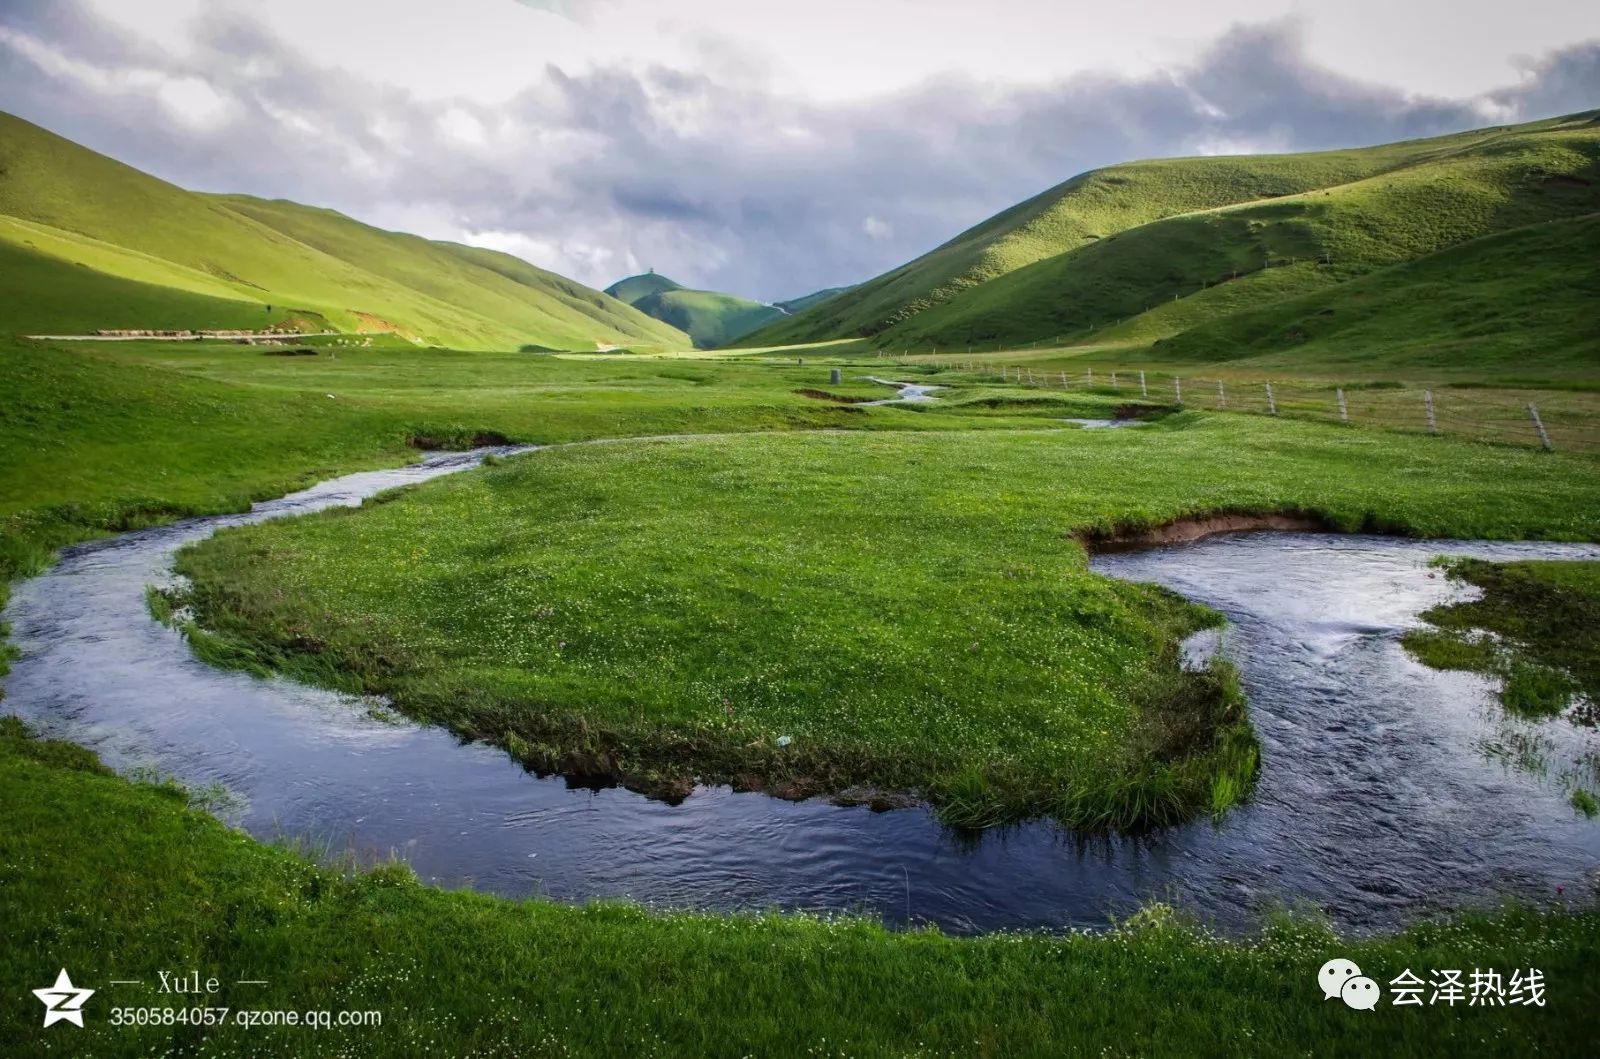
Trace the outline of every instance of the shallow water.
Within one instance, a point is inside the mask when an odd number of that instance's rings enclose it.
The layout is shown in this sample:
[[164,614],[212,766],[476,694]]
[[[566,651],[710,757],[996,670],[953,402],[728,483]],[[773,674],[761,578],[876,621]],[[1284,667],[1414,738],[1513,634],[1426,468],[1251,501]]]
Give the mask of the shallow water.
[[1061,420],[1079,426],[1085,429],[1117,429],[1141,425],[1142,421],[1134,419],[1080,418],[1071,417]]
[[926,403],[936,401],[930,392],[942,388],[938,385],[910,383],[885,379],[874,376],[867,376],[870,381],[884,385],[897,387],[896,397],[859,403],[858,407],[870,407],[906,403]]
[[399,853],[426,879],[510,895],[543,894],[562,900],[625,896],[659,907],[845,910],[961,931],[1099,924],[1150,897],[1177,899],[1225,929],[1247,929],[1264,905],[1307,900],[1326,907],[1336,923],[1360,929],[1392,925],[1435,909],[1579,887],[1600,866],[1600,825],[1576,817],[1556,782],[1484,751],[1541,740],[1551,775],[1596,747],[1593,733],[1564,723],[1507,722],[1479,677],[1431,672],[1406,658],[1396,639],[1418,611],[1456,592],[1425,565],[1438,552],[1498,557],[1600,555],[1593,547],[1523,544],[1465,544],[1299,534],[1240,535],[1093,560],[1103,574],[1160,582],[1225,612],[1233,622],[1222,647],[1239,662],[1265,755],[1257,796],[1214,827],[1207,821],[1138,839],[1081,839],[1043,822],[967,839],[944,830],[922,809],[883,813],[704,788],[675,808],[622,790],[574,790],[558,779],[537,779],[488,746],[462,745],[443,731],[374,717],[368,703],[289,683],[215,670],[193,660],[180,636],[148,618],[143,587],[167,581],[174,550],[223,526],[315,510],[472,465],[476,455],[444,454],[407,469],[349,476],[233,516],[193,520],[75,547],[47,574],[20,584],[6,614],[21,652],[0,703],[48,732],[94,748],[118,769],[152,766],[196,787],[220,782],[239,798],[228,818],[260,837],[291,835],[369,858]]

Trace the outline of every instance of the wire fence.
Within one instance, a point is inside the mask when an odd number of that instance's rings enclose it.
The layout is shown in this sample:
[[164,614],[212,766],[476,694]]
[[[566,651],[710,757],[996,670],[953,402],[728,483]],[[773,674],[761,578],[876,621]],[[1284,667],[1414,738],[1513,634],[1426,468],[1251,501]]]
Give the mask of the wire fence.
[[1456,384],[1427,387],[1397,382],[1346,384],[1297,379],[1279,380],[1191,376],[1167,370],[1099,366],[1068,370],[941,358],[938,365],[992,378],[1009,385],[1044,390],[1077,391],[1211,411],[1303,419],[1429,435],[1461,437],[1491,443],[1600,455],[1600,394],[1589,390],[1523,389]]

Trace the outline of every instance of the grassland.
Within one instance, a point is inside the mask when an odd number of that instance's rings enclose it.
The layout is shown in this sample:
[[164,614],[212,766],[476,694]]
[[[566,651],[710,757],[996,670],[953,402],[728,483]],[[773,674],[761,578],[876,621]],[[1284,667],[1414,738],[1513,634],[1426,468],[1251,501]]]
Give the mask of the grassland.
[[7,276],[43,298],[7,297],[0,306],[0,332],[73,333],[94,328],[257,327],[289,321],[350,331],[395,332],[418,342],[474,349],[513,349],[525,346],[593,350],[598,343],[672,349],[688,345],[685,335],[589,288],[503,254],[374,229],[332,211],[241,196],[202,195],[177,188],[8,115],[0,114],[0,264]]
[[[1039,687],[1034,661],[1086,679],[1068,693],[1101,703],[1119,675],[1096,673],[1075,648],[1102,634],[1112,655],[1160,689],[1170,637],[1202,617],[1164,594],[1090,579],[1073,534],[1225,507],[1311,506],[1341,521],[1430,533],[1597,537],[1591,466],[1576,459],[1320,426],[1188,413],[1117,435],[1042,429],[1064,414],[1105,414],[1123,395],[1030,393],[949,373],[946,405],[858,410],[795,392],[832,388],[818,363],[544,356],[322,346],[315,357],[277,357],[249,347],[132,345],[89,348],[0,343],[0,515],[7,576],[39,568],[59,544],[188,512],[225,510],[328,474],[407,460],[418,436],[464,445],[485,432],[545,443],[611,436],[848,428],[848,433],[625,443],[542,451],[348,515],[281,526],[312,545],[394,518],[429,555],[403,555],[363,592],[452,570],[461,580],[433,585],[459,616],[499,614],[548,622],[537,667],[518,669],[525,624],[495,643],[445,623],[422,631],[467,652],[443,660],[442,676],[482,689],[553,675],[621,710],[629,645],[671,693],[684,687],[683,670],[659,649],[671,635],[703,653],[711,630],[747,647],[767,671],[741,672],[713,657],[711,674],[745,691],[730,722],[792,736],[799,755],[842,714],[791,727],[824,679],[862,700],[842,667],[862,660],[887,690],[951,708],[971,658],[1009,694]],[[1309,920],[1274,921],[1259,937],[1223,942],[1157,908],[1111,934],[958,938],[797,916],[728,917],[500,900],[421,887],[398,865],[358,874],[256,843],[189,807],[183,792],[106,775],[82,749],[33,740],[7,720],[0,729],[0,924],[9,942],[0,1044],[8,1053],[479,1054],[1055,1054],[1085,1052],[1279,1055],[1336,1048],[1404,1055],[1575,1053],[1592,1038],[1600,991],[1592,909],[1515,909],[1368,940],[1338,938]],[[110,1004],[152,1001],[106,983],[188,968],[268,984],[220,998],[232,1007],[382,1011],[383,1028],[343,1031],[109,1025]],[[1385,983],[1406,968],[1539,967],[1548,981],[1547,1007],[1349,1010],[1314,989],[1315,970],[1330,956],[1350,957]],[[87,1029],[41,1028],[30,996],[63,966],[92,989]],[[546,585],[574,608],[543,617],[491,592],[479,607],[469,592],[497,565],[512,591]],[[234,584],[296,563],[272,549],[227,574]],[[366,578],[386,543],[364,534],[350,556]],[[309,606],[301,617],[358,646],[332,612]],[[862,366],[836,389],[848,396],[882,393]],[[788,653],[818,662],[815,673],[775,666]],[[972,641],[973,620],[994,651],[958,657]],[[994,804],[994,778],[980,775],[974,805]],[[466,511],[447,541],[433,520]]]
[[399,463],[415,457],[417,440],[462,446],[483,435],[544,443],[627,435],[827,427],[939,426],[939,421],[890,408],[869,413],[800,395],[802,388],[826,383],[826,369],[756,363],[731,365],[650,359],[564,359],[525,354],[478,354],[406,348],[353,349],[321,343],[315,356],[276,357],[252,346],[134,343],[79,348],[0,339],[0,580],[43,567],[55,547],[96,534],[186,514],[240,509],[248,503],[342,471]]
[[726,344],[783,316],[783,312],[775,307],[725,293],[688,289],[654,272],[624,279],[607,288],[607,292],[648,315],[688,334],[697,348],[708,349]]
[[822,303],[835,296],[843,293],[853,288],[847,286],[822,289],[800,297],[774,303],[779,308],[790,314],[795,314]]
[[[1044,813],[1081,826],[1150,824],[1226,807],[1254,774],[1254,750],[1224,681],[1178,673],[1174,643],[1206,619],[1167,595],[1089,575],[1078,538],[1217,512],[1313,511],[1336,526],[1467,537],[1600,537],[1600,495],[1586,459],[1186,412],[1129,432],[1019,431],[737,437],[554,449],[350,512],[228,531],[183,554],[206,657],[390,695],[404,712],[504,746],[539,769],[620,779],[645,789],[684,787],[694,777],[801,794],[878,788],[927,796],[954,821],[974,824]],[[995,409],[980,399],[973,421]]]
[[[313,340],[314,356],[274,356],[274,350],[232,345],[140,343],[63,345],[0,339],[0,599],[10,578],[44,569],[56,548],[87,538],[191,514],[241,510],[250,503],[346,471],[393,465],[415,458],[419,445],[464,447],[486,437],[540,443],[641,435],[824,428],[927,429],[1009,425],[1006,417],[985,420],[892,408],[865,410],[804,395],[803,390],[827,385],[827,368],[756,361],[737,363],[631,357],[560,358],[520,353],[469,353],[396,346],[353,349]],[[888,392],[852,371],[841,393],[882,397]],[[1104,398],[1085,398],[1082,408],[1107,407]]]
[[741,341],[752,346],[861,336],[896,351],[980,351],[1032,343],[1118,345],[1126,362],[1254,357],[1297,368],[1454,364],[1492,368],[1517,358],[1533,366],[1596,365],[1600,336],[1586,310],[1594,215],[1600,208],[1600,127],[1592,113],[1563,119],[1374,148],[1306,155],[1137,162],[1088,173],[985,222],[928,255]]

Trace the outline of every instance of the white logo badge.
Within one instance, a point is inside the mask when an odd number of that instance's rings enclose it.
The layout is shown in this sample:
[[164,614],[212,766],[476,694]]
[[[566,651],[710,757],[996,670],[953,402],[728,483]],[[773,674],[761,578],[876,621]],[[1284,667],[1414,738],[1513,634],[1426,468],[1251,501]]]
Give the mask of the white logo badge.
[[1381,995],[1381,989],[1373,979],[1363,976],[1359,966],[1347,959],[1338,958],[1327,961],[1318,972],[1318,984],[1326,999],[1341,998],[1350,1008],[1358,1010],[1372,1010],[1377,1004]]
[[81,1028],[84,1026],[82,1009],[88,998],[94,994],[95,990],[75,988],[67,972],[63,967],[52,987],[32,991],[46,1007],[43,1026],[48,1027],[58,1021],[68,1021]]

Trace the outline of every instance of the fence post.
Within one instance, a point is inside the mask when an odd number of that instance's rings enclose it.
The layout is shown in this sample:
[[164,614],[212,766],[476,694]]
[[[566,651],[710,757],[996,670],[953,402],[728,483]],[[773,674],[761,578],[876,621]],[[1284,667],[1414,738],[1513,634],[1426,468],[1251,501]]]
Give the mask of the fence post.
[[1269,415],[1277,416],[1277,412],[1272,385],[1269,381],[1265,386],[1266,396]]
[[1092,388],[1094,384],[1093,370],[1092,367],[1087,369],[1086,376],[1086,383],[1087,387]]
[[1545,427],[1534,404],[1530,402],[1527,405],[1527,410],[1538,434],[1542,447],[1546,450],[1552,450],[1553,446]]
[[1116,389],[1118,385],[1117,377],[1118,373],[1113,370],[1110,377],[1110,386],[1114,389]]
[[1173,379],[1175,398],[1175,403],[1181,405],[1182,401],[1181,378],[1175,375]]
[[1430,388],[1423,392],[1427,427],[1429,435],[1437,435],[1438,431],[1436,421],[1434,403],[1432,392]]
[[1227,407],[1227,400],[1223,381],[1219,379],[1217,382],[1218,406],[1219,410],[1225,410]]
[[1337,388],[1336,392],[1340,422],[1345,423],[1349,422],[1347,403],[1343,388]]
[[1063,371],[1059,373],[1062,387],[1064,390],[1069,388],[1069,384],[1067,378],[1066,373]]
[[1140,382],[1141,396],[1148,397],[1148,391],[1146,383],[1146,376],[1144,370],[1140,370],[1139,374],[1140,378]]

